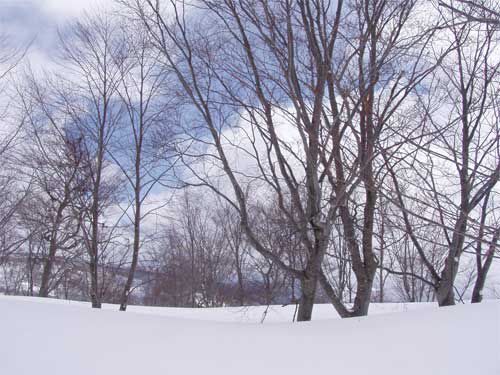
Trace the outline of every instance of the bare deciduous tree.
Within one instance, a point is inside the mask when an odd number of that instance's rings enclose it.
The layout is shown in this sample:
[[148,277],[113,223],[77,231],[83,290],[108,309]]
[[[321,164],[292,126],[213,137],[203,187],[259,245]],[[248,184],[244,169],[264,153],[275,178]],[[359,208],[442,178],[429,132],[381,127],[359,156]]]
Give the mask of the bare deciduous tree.
[[[455,14],[450,14],[448,21],[450,42],[455,49],[434,74],[430,91],[436,94],[422,98],[422,112],[426,114],[423,120],[429,127],[428,135],[424,141],[410,144],[418,150],[412,157],[398,162],[400,169],[390,168],[398,202],[407,232],[431,276],[429,281],[434,287],[439,305],[450,305],[455,303],[455,280],[459,271],[460,261],[469,242],[478,237],[474,230],[479,220],[480,205],[496,186],[500,175],[500,166],[498,118],[498,77],[500,65],[494,41],[497,32],[491,27],[483,28],[472,23],[458,24],[454,22]],[[425,248],[428,244],[428,238],[415,228],[430,223],[441,230],[439,238],[440,246],[446,249],[442,267],[436,268],[428,258]],[[409,195],[414,195],[417,202],[426,207],[424,214],[419,214],[409,208],[407,201],[414,199]],[[405,176],[404,170],[408,171],[406,182],[413,186],[413,192],[405,193],[400,184]]]
[[[424,52],[433,35],[428,29],[411,32],[407,25],[416,5],[416,1],[390,2],[337,2],[336,6],[329,2],[287,2],[203,1],[196,8],[186,1],[151,2],[128,1],[128,5],[141,19],[169,69],[174,71],[190,107],[185,110],[195,113],[206,128],[203,138],[191,136],[192,140],[210,144],[214,153],[197,155],[217,161],[233,191],[230,197],[207,176],[190,169],[200,182],[218,193],[237,209],[247,240],[262,255],[301,282],[301,300],[297,320],[310,320],[319,280],[342,316],[363,315],[367,313],[376,266],[373,245],[373,227],[377,196],[377,173],[375,161],[379,136],[406,97],[434,68],[424,63]],[[303,268],[296,269],[264,245],[255,230],[241,171],[232,164],[228,143],[253,161],[258,179],[275,198],[281,210],[295,228],[307,257]],[[352,312],[347,309],[322,274],[321,267],[337,212],[341,218],[357,282],[356,296]],[[359,234],[349,206],[358,187],[365,191],[361,229]],[[227,135],[235,128],[248,138],[247,148],[240,147]],[[285,141],[283,131],[294,133],[297,142]],[[407,65],[408,71],[397,70],[396,64]],[[209,38],[216,33],[218,39]]]
[[439,0],[438,3],[439,6],[451,11],[458,15],[462,22],[478,22],[496,27],[500,27],[500,9],[497,2],[494,0],[442,0],[444,1]]
[[[125,38],[126,48],[126,55],[124,63],[120,65],[120,83],[116,93],[121,97],[125,110],[124,123],[118,134],[118,138],[113,144],[109,151],[113,160],[119,167],[125,176],[133,196],[131,203],[126,205],[128,210],[130,206],[133,212],[131,219],[133,227],[132,261],[120,302],[120,310],[125,311],[133,284],[135,272],[139,261],[139,253],[143,242],[142,223],[157,207],[143,209],[148,197],[158,183],[165,185],[172,168],[173,158],[169,145],[173,140],[173,133],[167,127],[169,114],[168,97],[163,90],[168,90],[168,74],[159,70],[157,62],[157,52],[152,48],[148,35],[142,33],[140,28],[128,23],[124,23],[121,33]],[[163,139],[160,143],[156,139],[160,132]],[[164,126],[159,130],[160,123]],[[122,50],[116,52],[124,54]],[[123,57],[117,56],[117,60]]]
[[81,199],[79,208],[84,212],[80,218],[84,244],[88,252],[90,276],[90,295],[93,307],[101,308],[102,290],[99,284],[99,265],[103,258],[104,251],[114,234],[118,224],[106,225],[103,215],[110,205],[116,199],[117,185],[120,181],[109,158],[109,148],[115,132],[123,118],[123,107],[118,94],[126,55],[124,38],[117,31],[118,27],[110,14],[105,13],[94,16],[86,15],[61,33],[62,61],[67,74],[61,80],[59,100],[61,106],[82,139],[83,150],[86,158],[84,162],[88,167],[89,195]]

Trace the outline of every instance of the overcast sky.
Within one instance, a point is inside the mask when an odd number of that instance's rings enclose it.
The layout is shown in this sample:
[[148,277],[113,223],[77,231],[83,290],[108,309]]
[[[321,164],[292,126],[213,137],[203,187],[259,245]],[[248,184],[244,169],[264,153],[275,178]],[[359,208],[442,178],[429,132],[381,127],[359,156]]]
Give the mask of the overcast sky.
[[42,63],[39,59],[49,59],[51,54],[54,50],[57,39],[57,27],[68,22],[73,18],[79,15],[82,11],[104,6],[112,3],[112,0],[0,0],[0,30],[7,32],[10,37],[13,44],[22,44],[34,40],[34,44],[31,49],[30,54],[34,63]]

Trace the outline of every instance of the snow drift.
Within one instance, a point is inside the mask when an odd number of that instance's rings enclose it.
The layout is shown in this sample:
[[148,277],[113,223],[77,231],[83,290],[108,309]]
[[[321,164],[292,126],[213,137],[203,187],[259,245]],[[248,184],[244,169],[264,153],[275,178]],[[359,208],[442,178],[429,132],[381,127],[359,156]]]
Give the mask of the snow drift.
[[[226,321],[222,322],[224,316],[233,318],[238,310],[234,309],[230,315],[225,309],[205,310],[212,320],[202,319],[202,309],[192,315],[189,309],[136,308],[136,312],[122,312],[106,310],[91,310],[86,304],[10,297],[0,297],[0,374],[9,375],[35,374],[39,375],[184,374],[285,374],[398,375],[402,374],[471,375],[489,375],[500,374],[500,302],[493,302],[436,309],[432,307],[401,313],[392,313],[345,320],[325,319],[325,310],[330,306],[320,306],[319,311],[323,319],[309,323],[276,322],[278,314],[268,323]],[[181,318],[182,314],[192,319]]]

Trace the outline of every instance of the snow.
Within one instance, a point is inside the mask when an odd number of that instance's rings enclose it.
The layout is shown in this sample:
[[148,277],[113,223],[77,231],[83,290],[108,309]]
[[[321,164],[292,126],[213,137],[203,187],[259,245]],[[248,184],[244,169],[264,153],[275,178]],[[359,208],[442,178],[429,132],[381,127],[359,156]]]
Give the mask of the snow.
[[[255,306],[235,307],[213,308],[175,308],[140,306],[128,306],[128,311],[143,314],[150,314],[193,319],[205,321],[227,322],[250,323],[261,323],[264,314],[266,311],[264,323],[285,322],[292,322],[296,308],[295,304],[286,306]],[[434,303],[372,303],[370,306],[370,315],[374,315],[428,309],[434,309],[438,305]],[[54,304],[69,306],[77,306],[88,308],[89,303],[69,300],[15,296],[17,297],[5,296],[0,296],[0,298],[13,298],[17,301],[24,301]],[[330,304],[317,304],[314,308],[314,320],[330,320],[340,318]],[[103,309],[116,311],[119,308],[115,305],[103,304]]]
[[500,374],[500,301],[488,301],[481,304],[438,308],[431,304],[419,305],[374,305],[371,317],[342,320],[336,318],[330,305],[315,306],[315,321],[308,323],[290,323],[293,307],[271,307],[264,325],[259,323],[264,308],[182,309],[134,307],[127,313],[115,311],[116,306],[107,306],[101,311],[91,309],[84,303],[0,296],[0,374],[13,375],[34,374],[38,375],[185,374],[288,374],[324,374],[443,375]]

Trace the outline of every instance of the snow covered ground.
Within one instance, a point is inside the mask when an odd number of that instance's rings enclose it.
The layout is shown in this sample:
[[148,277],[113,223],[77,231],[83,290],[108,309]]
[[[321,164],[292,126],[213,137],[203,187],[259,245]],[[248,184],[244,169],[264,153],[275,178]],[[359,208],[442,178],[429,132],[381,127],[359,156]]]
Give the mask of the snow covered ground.
[[364,374],[405,375],[500,375],[500,301],[488,302],[477,305],[463,305],[439,309],[431,304],[396,304],[372,305],[371,317],[343,320],[338,319],[331,306],[319,305],[315,307],[314,322],[295,324],[290,322],[293,315],[293,307],[272,307],[266,317],[265,324],[260,324],[264,308],[182,309],[134,307],[127,313],[116,312],[116,306],[107,306],[101,311],[93,310],[85,303],[0,296],[0,375],[80,375],[229,374],[282,374],[293,375],[321,374],[359,375]]

